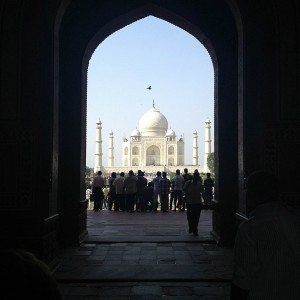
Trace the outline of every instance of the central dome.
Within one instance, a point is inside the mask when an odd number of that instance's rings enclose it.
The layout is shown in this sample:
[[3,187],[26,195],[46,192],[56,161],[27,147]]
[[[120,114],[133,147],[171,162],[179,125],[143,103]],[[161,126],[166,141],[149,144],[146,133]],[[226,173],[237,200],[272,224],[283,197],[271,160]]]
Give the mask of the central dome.
[[145,113],[141,118],[139,121],[139,129],[141,133],[142,136],[164,136],[168,128],[168,122],[166,118],[159,110],[154,107],[153,107]]

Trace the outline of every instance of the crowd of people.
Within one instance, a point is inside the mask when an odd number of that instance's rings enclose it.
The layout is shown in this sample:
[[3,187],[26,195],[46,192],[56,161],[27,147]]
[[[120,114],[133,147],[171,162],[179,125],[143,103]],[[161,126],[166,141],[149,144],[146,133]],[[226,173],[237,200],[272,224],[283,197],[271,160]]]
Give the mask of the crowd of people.
[[198,234],[198,226],[201,210],[203,208],[210,208],[212,203],[214,183],[210,173],[207,173],[204,182],[197,169],[193,174],[189,174],[188,169],[185,167],[183,175],[178,168],[175,175],[171,180],[167,177],[167,173],[158,171],[153,179],[149,182],[145,177],[143,172],[139,169],[136,175],[131,169],[126,177],[123,171],[117,176],[116,172],[112,172],[108,182],[108,186],[105,186],[105,181],[100,170],[92,181],[92,186],[87,192],[87,197],[91,196],[94,203],[93,211],[98,211],[104,209],[126,212],[155,212],[159,210],[164,214],[170,210],[184,212],[186,210],[189,230],[189,233],[193,233],[196,237]]
[[139,169],[136,175],[131,169],[126,177],[123,171],[117,176],[116,172],[112,172],[107,185],[101,171],[97,172],[90,187],[86,190],[86,197],[89,201],[89,209],[92,201],[94,203],[93,210],[98,211],[104,209],[116,211],[131,212],[138,211],[142,212],[159,211],[163,212],[174,211],[185,211],[187,204],[187,193],[185,185],[193,180],[195,176],[201,185],[202,189],[199,195],[203,207],[209,209],[212,205],[214,182],[210,173],[205,174],[207,179],[203,180],[200,174],[197,170],[191,175],[185,167],[183,175],[178,168],[174,177],[170,180],[165,172],[158,171],[153,179],[149,181],[145,178],[144,173]]

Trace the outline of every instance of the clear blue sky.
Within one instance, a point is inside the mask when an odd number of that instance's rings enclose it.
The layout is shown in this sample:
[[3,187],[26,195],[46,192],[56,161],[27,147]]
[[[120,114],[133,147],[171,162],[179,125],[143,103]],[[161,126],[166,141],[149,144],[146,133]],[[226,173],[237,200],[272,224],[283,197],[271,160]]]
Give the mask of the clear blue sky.
[[[131,133],[137,126],[140,118],[152,105],[152,100],[155,99],[155,105],[167,118],[169,125],[179,138],[182,133],[185,141],[185,164],[192,164],[192,132],[196,129],[199,134],[199,163],[203,165],[204,149],[204,122],[206,118],[210,118],[212,122],[212,136],[213,138],[214,98],[214,72],[212,62],[207,51],[199,41],[187,32],[172,24],[154,17],[147,17],[131,24],[112,34],[98,46],[91,58],[88,70],[87,137],[87,148],[86,165],[94,167],[95,137],[95,124],[98,118],[102,121],[103,157],[103,165],[107,167],[108,157],[108,133],[112,130],[114,134],[115,158],[115,166],[121,166],[121,146],[123,136],[129,137]],[[149,85],[153,86],[151,91],[146,89]]]

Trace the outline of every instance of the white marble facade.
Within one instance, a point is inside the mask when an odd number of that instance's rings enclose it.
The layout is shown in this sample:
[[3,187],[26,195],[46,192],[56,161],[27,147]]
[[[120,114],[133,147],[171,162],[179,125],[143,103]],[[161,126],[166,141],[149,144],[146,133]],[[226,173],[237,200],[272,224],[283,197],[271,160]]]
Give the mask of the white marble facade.
[[138,128],[133,130],[129,138],[123,138],[122,147],[122,166],[114,166],[113,139],[113,134],[111,131],[109,138],[109,165],[105,167],[99,164],[103,160],[98,156],[102,156],[102,149],[99,149],[99,143],[102,147],[101,134],[99,129],[100,121],[98,121],[96,128],[96,143],[98,152],[95,153],[95,164],[94,171],[102,170],[105,174],[114,171],[118,173],[122,171],[126,173],[131,169],[135,171],[139,169],[149,173],[159,171],[175,171],[178,167],[182,172],[185,167],[191,172],[195,169],[202,171],[202,166],[198,165],[198,133],[194,130],[193,137],[193,165],[184,165],[184,141],[182,136],[177,138],[176,134],[172,129],[168,127],[168,122],[165,116],[155,107],[153,102],[153,106],[140,118]]
[[171,129],[168,129],[168,122],[164,115],[154,106],[144,114],[139,121],[139,128],[136,128],[131,134],[129,139],[124,138],[122,146],[122,167],[137,166],[143,168],[147,166],[169,166],[184,165],[184,143],[183,138],[177,139],[175,132]]

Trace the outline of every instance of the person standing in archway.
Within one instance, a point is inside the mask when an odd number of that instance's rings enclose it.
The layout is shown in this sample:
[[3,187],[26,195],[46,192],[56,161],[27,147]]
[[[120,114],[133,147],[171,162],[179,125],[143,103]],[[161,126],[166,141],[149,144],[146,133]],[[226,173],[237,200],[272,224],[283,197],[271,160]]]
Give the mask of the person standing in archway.
[[137,178],[134,174],[133,170],[130,170],[127,177],[125,178],[124,183],[124,187],[126,195],[126,211],[129,212],[134,212],[135,196],[136,198],[137,188]]
[[[125,180],[124,176],[125,176],[124,172],[121,172],[119,176],[113,181],[113,185],[115,188],[116,193],[116,197],[114,206],[114,210],[117,211],[125,211],[126,209],[126,200],[124,188],[124,180]],[[119,209],[119,210],[117,209],[118,207]]]
[[212,204],[213,194],[214,181],[211,177],[211,174],[209,173],[207,173],[207,177],[204,181],[204,201],[205,209],[209,209],[210,208]]
[[94,202],[94,206],[93,210],[96,211],[102,210],[104,196],[103,191],[104,183],[104,179],[102,176],[102,172],[98,170],[97,174],[93,180],[92,185],[92,191]]
[[173,211],[176,211],[176,204],[177,202],[177,206],[180,211],[183,211],[182,205],[183,197],[183,193],[184,179],[182,175],[181,176],[180,171],[178,168],[176,171],[176,175],[174,176],[172,180],[174,184],[174,203],[175,207],[174,207]]
[[[184,179],[184,184],[188,181],[192,180],[192,175],[188,173],[188,169],[186,167],[184,170],[184,174],[182,175]],[[186,206],[186,196],[183,190],[183,199],[182,204],[180,208],[184,210],[185,210]]]
[[161,174],[161,172],[159,171],[155,174],[157,175],[153,180],[153,186],[154,190],[153,199],[153,211],[157,211],[158,207],[159,188],[159,184],[161,177],[162,179]]
[[143,172],[140,170],[138,170],[137,181],[137,197],[136,210],[144,212],[146,209],[146,204],[143,195],[144,189],[147,185],[147,180],[144,176],[144,172]]
[[187,216],[189,231],[189,233],[193,233],[195,235],[193,236],[198,236],[198,227],[201,210],[203,205],[202,202],[203,185],[199,179],[199,173],[195,172],[192,179],[186,182],[183,188],[184,191],[186,196]]
[[170,188],[171,184],[169,179],[167,178],[167,174],[166,172],[162,172],[162,177],[159,182],[159,192],[161,203],[161,210],[162,212],[166,212],[168,211],[169,197]]
[[109,184],[108,204],[108,210],[112,210],[113,207],[115,211],[119,211],[119,202],[116,201],[116,189],[114,184],[113,184],[116,178],[116,172],[112,172],[108,182]]
[[255,300],[259,299],[268,300],[280,300],[285,299],[294,300],[298,300],[300,295],[300,211],[299,207],[288,205],[280,200],[279,195],[279,182],[277,176],[265,171],[256,171],[249,175],[245,182],[246,196],[249,209],[248,219],[240,225],[237,232],[234,250],[234,267],[231,291],[231,300]]

